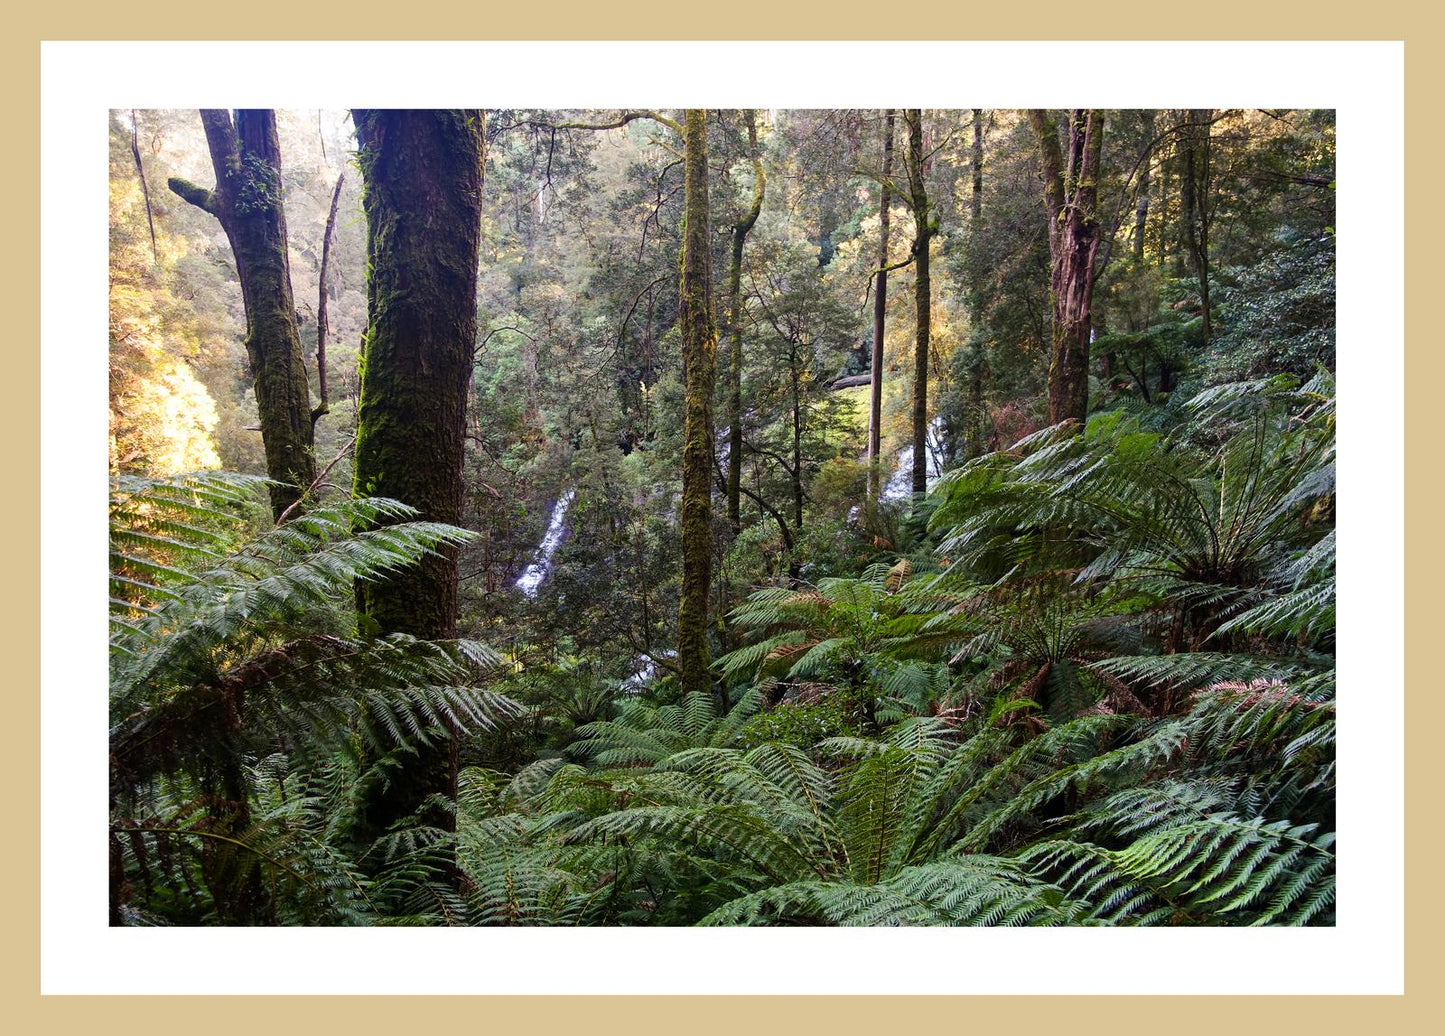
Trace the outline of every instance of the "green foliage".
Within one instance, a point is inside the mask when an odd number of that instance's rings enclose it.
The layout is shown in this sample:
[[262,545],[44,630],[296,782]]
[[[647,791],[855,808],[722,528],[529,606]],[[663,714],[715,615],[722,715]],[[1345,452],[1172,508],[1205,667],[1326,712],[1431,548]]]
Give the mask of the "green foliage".
[[[1228,635],[1256,620],[1248,619],[1223,628],[1236,615],[1304,579],[1316,579],[1330,552],[1316,547],[1331,531],[1334,484],[1333,385],[1326,377],[1297,388],[1292,380],[1218,388],[1198,395],[1188,404],[1195,417],[1174,439],[1145,431],[1121,413],[1095,415],[1081,437],[1051,428],[1020,442],[1012,453],[986,456],[945,477],[933,526],[946,530],[939,549],[956,560],[955,569],[993,580],[1006,573],[1064,572],[1094,606],[1153,616],[1165,652],[1230,644]],[[1329,594],[1321,589],[1304,607],[1322,607]],[[1294,558],[1320,556],[1301,573]]]
[[[1326,699],[1306,700],[1281,687],[1237,686],[1211,691],[1185,717],[1145,722],[1114,716],[1081,717],[1038,736],[983,727],[965,735],[934,720],[907,720],[882,739],[846,737],[820,743],[813,753],[776,742],[745,748],[690,747],[640,770],[588,771],[569,765],[515,781],[512,861],[550,859],[558,865],[540,884],[556,896],[552,918],[581,916],[605,899],[635,922],[729,924],[1285,924],[1329,922],[1333,893],[1333,705]],[[664,868],[673,882],[664,888],[633,883]]]
[[577,728],[577,739],[569,748],[570,754],[605,767],[651,765],[687,749],[726,745],[736,742],[741,731],[760,706],[762,692],[750,691],[724,715],[719,715],[715,699],[709,694],[690,693],[675,705],[656,705],[637,698],[618,702],[614,719],[597,721]]
[[1221,290],[1221,308],[1228,321],[1211,348],[1209,362],[1210,374],[1214,380],[1255,378],[1284,371],[1306,379],[1321,365],[1333,368],[1335,351],[1335,267],[1333,243],[1322,236],[1318,239],[1295,242],[1239,272],[1237,282]]
[[867,723],[867,715],[858,699],[841,692],[824,695],[817,703],[785,702],[775,709],[755,715],[737,733],[737,742],[741,748],[751,748],[769,742],[807,749],[826,739],[843,735],[855,736],[863,733]]
[[[599,113],[489,112],[475,349],[467,406],[465,534],[382,499],[326,502],[272,530],[257,479],[227,475],[134,478],[215,463],[260,465],[237,328],[244,320],[224,244],[192,206],[159,207],[153,254],[124,118],[112,124],[112,300],[111,797],[113,924],[682,925],[1325,925],[1335,923],[1334,117],[1322,112],[1218,112],[1199,193],[1210,232],[1210,339],[1194,260],[1185,254],[1176,113],[1110,113],[1099,185],[1102,275],[1093,292],[1091,415],[1084,426],[1043,427],[1050,337],[1047,239],[1033,137],[1021,112],[982,112],[982,163],[976,167],[965,115],[931,111],[930,218],[936,221],[930,427],[946,473],[929,495],[906,506],[865,499],[866,386],[833,391],[837,376],[867,371],[866,305],[878,252],[878,112],[755,114],[769,191],[744,253],[737,325],[743,345],[741,528],[719,520],[729,444],[720,400],[713,435],[712,692],[681,694],[675,678],[683,389],[678,318],[683,181],[668,132],[642,119],[607,134],[552,128]],[[458,558],[461,630],[506,650],[379,636],[352,608],[353,591],[439,553]],[[334,168],[316,143],[344,154],[346,127],[281,113],[293,274],[304,328]],[[333,401],[354,394],[365,316],[359,178],[349,177],[331,257]],[[377,837],[360,833],[358,806],[384,800],[411,762],[451,738],[462,766],[455,801],[439,794]],[[885,480],[908,404],[911,269],[891,272],[882,425]],[[738,113],[709,113],[713,226],[729,223],[751,202],[754,171]],[[152,180],[210,174],[193,114],[139,113],[140,145]],[[563,532],[535,594],[514,587],[564,498]],[[338,403],[318,431],[317,458],[345,452],[348,415]],[[905,258],[910,217],[894,208],[892,260]],[[257,177],[242,204],[275,204],[273,179]],[[725,235],[713,235],[713,272],[727,266]],[[351,484],[344,455],[328,480]],[[977,214],[968,179],[982,171]]]
[[[401,881],[402,864],[436,874],[441,836],[418,831],[408,848],[348,845],[347,801],[354,786],[381,781],[395,761],[441,739],[490,726],[515,706],[477,683],[500,660],[488,648],[471,641],[427,642],[400,635],[372,638],[349,633],[351,591],[356,582],[384,578],[467,534],[452,527],[409,520],[415,512],[391,500],[359,500],[315,508],[260,536],[247,535],[244,516],[263,480],[216,473],[165,480],[122,479],[112,495],[112,591],[110,701],[111,821],[115,873],[112,920],[351,922],[397,898],[384,886]],[[187,900],[153,896],[152,863],[180,876]],[[378,851],[383,863],[380,875],[365,882],[358,875]],[[381,758],[363,772],[361,760],[374,752]]]

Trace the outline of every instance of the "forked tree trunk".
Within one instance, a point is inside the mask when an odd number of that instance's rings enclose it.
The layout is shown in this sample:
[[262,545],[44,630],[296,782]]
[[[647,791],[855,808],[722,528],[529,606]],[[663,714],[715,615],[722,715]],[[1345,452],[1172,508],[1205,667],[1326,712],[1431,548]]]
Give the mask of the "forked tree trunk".
[[1051,348],[1048,387],[1050,422],[1083,421],[1087,415],[1091,309],[1095,264],[1100,241],[1096,204],[1103,122],[1101,114],[1091,109],[1075,109],[1067,127],[1068,152],[1066,165],[1056,121],[1044,110],[1031,109],[1028,116],[1039,143],[1051,262],[1050,292],[1052,303]]
[[684,433],[681,526],[682,578],[678,639],[678,656],[681,687],[685,693],[706,693],[711,690],[707,636],[712,544],[711,517],[712,403],[716,373],[716,337],[711,306],[707,150],[705,110],[688,109],[684,116],[685,194],[679,318],[684,378]]
[[[457,524],[462,518],[466,394],[476,337],[476,294],[483,188],[483,112],[476,110],[357,110],[353,112],[363,176],[368,258],[368,327],[363,358],[355,462],[356,493],[390,497],[419,509],[422,519]],[[398,632],[429,639],[454,637],[457,611],[457,566],[455,552],[448,549],[389,579],[359,585],[357,606],[385,633]],[[423,750],[392,776],[389,788],[362,803],[362,831],[374,837],[400,818],[420,811],[430,795],[456,798],[456,742],[449,738],[445,745]],[[448,810],[422,810],[423,821],[449,830],[455,816]]]
[[316,479],[309,388],[303,362],[289,268],[287,231],[282,201],[281,158],[273,110],[237,110],[234,123],[226,110],[200,111],[217,180],[215,190],[207,190],[181,178],[170,178],[169,187],[180,197],[217,217],[226,233],[236,261],[247,321],[246,344],[256,396],[268,474],[276,483],[269,489],[273,514],[278,520]]

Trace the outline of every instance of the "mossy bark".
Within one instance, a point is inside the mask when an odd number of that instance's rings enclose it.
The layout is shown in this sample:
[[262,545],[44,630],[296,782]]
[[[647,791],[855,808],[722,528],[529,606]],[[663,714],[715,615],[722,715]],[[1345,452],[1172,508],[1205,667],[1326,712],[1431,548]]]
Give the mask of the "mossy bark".
[[1202,337],[1206,346],[1212,335],[1209,286],[1209,196],[1212,109],[1196,109],[1187,111],[1180,138],[1182,173],[1181,185],[1182,223],[1185,254],[1191,271],[1198,281],[1202,312]]
[[908,163],[910,193],[915,225],[915,235],[912,247],[915,267],[915,313],[916,321],[912,418],[912,461],[911,488],[913,495],[927,492],[928,370],[931,328],[930,238],[935,231],[931,217],[925,179],[922,115],[921,109],[906,110],[905,119],[909,134]]
[[753,110],[747,109],[745,115],[755,179],[754,194],[751,206],[733,226],[728,281],[728,331],[730,344],[728,382],[729,451],[727,481],[727,506],[729,522],[735,534],[741,529],[740,503],[742,474],[743,430],[742,385],[743,357],[741,271],[743,252],[747,236],[759,218],[764,200],[766,185],[765,171],[758,150],[755,116]]
[[685,191],[679,322],[681,332],[684,379],[684,433],[681,523],[683,580],[679,613],[678,654],[680,680],[684,692],[710,692],[709,657],[707,634],[712,552],[711,509],[712,403],[716,374],[716,335],[711,306],[707,148],[705,111],[689,108],[684,117]]
[[868,461],[868,497],[875,501],[879,498],[881,477],[881,414],[886,314],[887,274],[890,226],[891,184],[895,118],[894,111],[890,109],[885,112],[884,129],[884,150],[880,204],[880,241],[878,271],[876,278],[873,317],[873,338],[871,350]]
[[1082,421],[1087,417],[1092,290],[1100,238],[1096,207],[1103,118],[1095,109],[1077,109],[1072,112],[1067,130],[1068,154],[1065,160],[1056,121],[1045,110],[1031,109],[1028,116],[1039,144],[1051,261],[1050,295],[1052,304],[1051,351],[1048,384],[1050,422]]
[[[363,351],[355,467],[355,492],[394,498],[417,508],[425,520],[459,524],[463,510],[462,476],[466,397],[476,339],[476,295],[483,185],[483,113],[475,110],[358,110],[353,113],[359,146],[368,252],[368,327]],[[358,609],[384,633],[399,632],[430,640],[456,635],[457,569],[455,553],[445,551],[392,578],[358,587]],[[444,746],[422,750],[393,776],[387,789],[362,804],[362,828],[378,834],[399,819],[419,810],[432,794],[455,799],[456,747],[449,738]],[[423,820],[448,829],[455,822],[449,812],[425,811]]]
[[[1135,212],[1135,219],[1131,242],[1134,258],[1137,265],[1142,265],[1145,251],[1145,239],[1148,222],[1151,182],[1151,168],[1153,155],[1147,148],[1141,162],[1137,186],[1137,196]],[[1153,140],[1156,128],[1156,119],[1154,111],[1147,111],[1141,117],[1142,129],[1147,138]]]
[[315,466],[309,389],[303,361],[289,268],[288,238],[282,198],[281,157],[273,110],[237,110],[234,121],[227,110],[200,111],[217,180],[215,190],[207,190],[180,178],[170,178],[169,186],[176,195],[216,216],[226,233],[236,261],[247,321],[246,345],[257,402],[268,476],[277,483],[269,490],[274,517],[279,519],[315,481]]

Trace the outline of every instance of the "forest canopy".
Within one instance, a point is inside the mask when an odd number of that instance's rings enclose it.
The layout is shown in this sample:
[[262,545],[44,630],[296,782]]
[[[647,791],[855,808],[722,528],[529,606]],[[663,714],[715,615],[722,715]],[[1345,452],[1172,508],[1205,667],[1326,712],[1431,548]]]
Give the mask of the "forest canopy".
[[112,924],[1013,925],[1329,925],[1335,914],[1335,115],[1317,109],[112,111],[110,123],[110,920]]

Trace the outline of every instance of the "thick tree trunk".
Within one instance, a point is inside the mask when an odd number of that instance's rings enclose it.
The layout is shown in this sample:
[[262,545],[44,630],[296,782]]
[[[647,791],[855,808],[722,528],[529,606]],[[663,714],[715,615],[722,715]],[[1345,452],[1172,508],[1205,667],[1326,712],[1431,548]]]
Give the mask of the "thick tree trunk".
[[924,156],[921,109],[910,109],[904,114],[909,136],[908,160],[911,201],[915,226],[913,249],[915,272],[915,315],[916,319],[912,419],[912,443],[913,449],[911,490],[914,495],[927,492],[928,431],[928,403],[927,390],[931,324],[930,240],[934,232],[924,176]]
[[875,287],[870,376],[870,412],[868,454],[868,497],[876,502],[880,493],[881,471],[881,412],[886,321],[887,274],[889,247],[891,187],[895,116],[890,108],[885,114],[884,129],[884,150],[880,204],[880,244],[878,270]]
[[268,474],[276,483],[270,491],[273,514],[278,520],[314,481],[315,469],[309,391],[296,319],[289,265],[287,231],[282,202],[281,159],[273,110],[237,110],[234,123],[226,110],[200,111],[217,180],[212,192],[179,178],[170,178],[169,187],[184,199],[217,217],[226,233],[236,260],[247,320],[246,344],[256,396]]
[[711,307],[707,149],[705,111],[689,108],[684,117],[685,215],[681,269],[679,325],[681,330],[684,383],[684,432],[681,525],[682,579],[678,639],[679,674],[683,692],[710,692],[707,634],[712,545],[711,517],[712,409],[716,362],[716,335]]
[[1049,219],[1048,233],[1051,261],[1050,293],[1052,302],[1051,351],[1048,384],[1050,422],[1083,421],[1087,415],[1091,306],[1095,265],[1100,239],[1096,210],[1097,192],[1103,121],[1096,110],[1077,109],[1072,112],[1067,133],[1069,149],[1066,166],[1055,120],[1043,110],[1031,109],[1028,116],[1039,142],[1045,201]]
[[[466,395],[476,337],[476,294],[483,182],[483,112],[475,110],[357,110],[353,112],[363,171],[368,260],[368,327],[363,358],[355,462],[356,493],[392,497],[419,509],[422,519],[456,524],[462,519],[463,491],[462,474]],[[454,637],[457,605],[456,554],[446,551],[390,579],[358,587],[358,608],[385,633],[398,632],[429,639]],[[430,795],[455,798],[456,765],[455,742],[425,750],[392,777],[390,788],[363,804],[362,824],[372,836],[422,807]],[[455,820],[447,810],[424,811],[423,821],[449,829]]]
[[728,325],[730,343],[729,396],[728,402],[729,446],[727,488],[727,505],[729,522],[735,534],[741,529],[740,498],[741,494],[743,437],[742,372],[743,366],[741,268],[745,240],[760,216],[766,185],[765,171],[758,151],[755,113],[749,108],[745,115],[755,179],[754,197],[750,208],[732,228],[732,245],[728,289],[729,306]]

